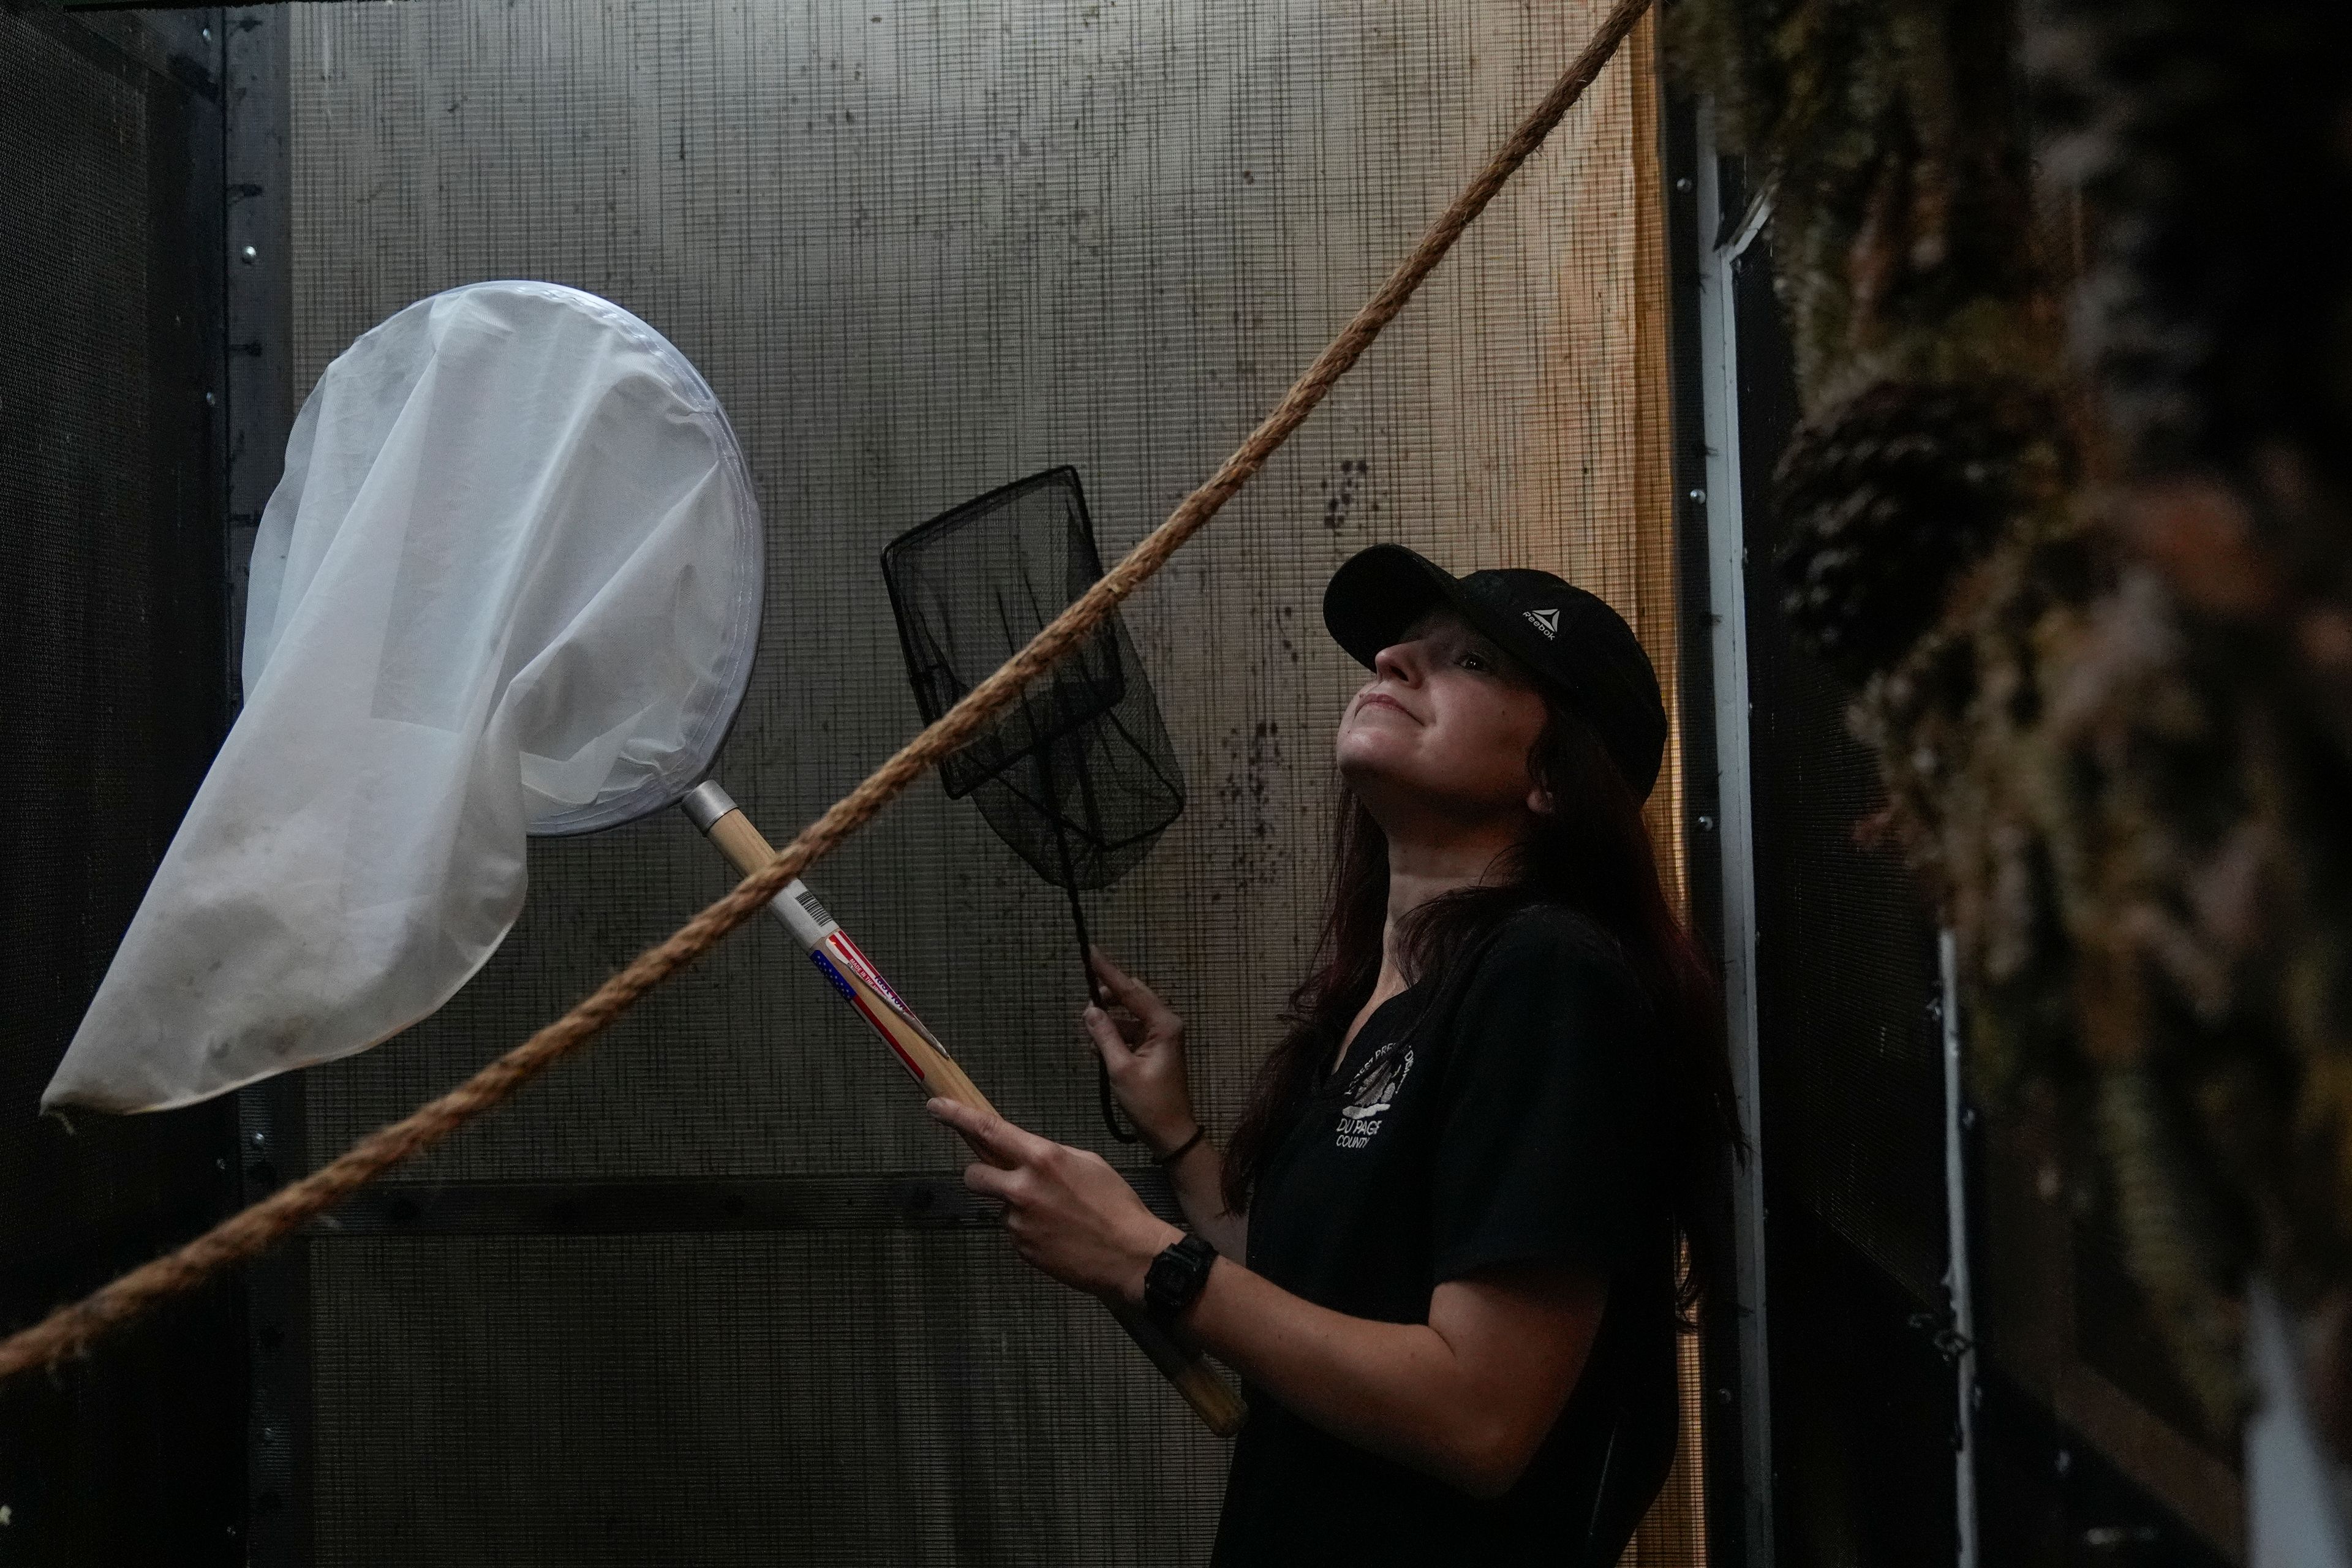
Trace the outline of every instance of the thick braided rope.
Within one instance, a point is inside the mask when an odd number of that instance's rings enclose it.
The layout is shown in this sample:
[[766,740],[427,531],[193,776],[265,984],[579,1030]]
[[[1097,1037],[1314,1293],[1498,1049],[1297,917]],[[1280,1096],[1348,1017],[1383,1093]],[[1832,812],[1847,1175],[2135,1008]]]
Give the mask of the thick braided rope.
[[1214,475],[1035,638],[803,832],[775,858],[659,944],[645,952],[576,1006],[456,1089],[362,1140],[329,1164],[245,1209],[174,1251],[149,1262],[0,1343],[0,1380],[79,1352],[99,1335],[235,1263],[255,1257],[339,1203],[362,1184],[445,1139],[609,1026],[649,990],[698,957],[766,905],[783,886],[856,832],[928,769],[960,747],[1150,577],[1260,468],[1402,309],[1465,230],[1595,79],[1650,0],[1618,0],[1586,48],[1377,292]]

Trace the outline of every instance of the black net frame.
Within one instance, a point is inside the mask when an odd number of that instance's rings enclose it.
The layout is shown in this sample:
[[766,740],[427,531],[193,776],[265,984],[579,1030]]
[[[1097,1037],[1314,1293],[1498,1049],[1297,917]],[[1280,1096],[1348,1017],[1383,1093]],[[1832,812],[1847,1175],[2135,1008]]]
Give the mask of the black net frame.
[[[950,797],[971,795],[991,828],[1047,882],[1066,891],[1087,993],[1103,1003],[1087,955],[1092,944],[1080,890],[1105,889],[1139,863],[1184,809],[1181,767],[1134,643],[1115,610],[1067,658],[1034,680],[1005,712],[940,765]],[[934,722],[977,683],[1019,652],[1103,574],[1077,469],[1065,464],[999,488],[898,536],[883,551],[882,563],[909,678],[926,723]],[[1105,1128],[1121,1143],[1137,1142],[1117,1115],[1107,1067],[1097,1058],[1097,1100]]]
[[[1184,808],[1185,790],[1181,765],[1132,638],[1116,611],[1064,661],[1032,683],[1016,704],[940,765],[942,783],[951,799],[972,795],[992,829],[1048,882],[1070,889],[1106,888],[1139,862]],[[999,488],[898,536],[883,552],[883,569],[910,679],[925,723],[935,721],[1100,578],[1102,568],[1077,470],[1066,464]]]

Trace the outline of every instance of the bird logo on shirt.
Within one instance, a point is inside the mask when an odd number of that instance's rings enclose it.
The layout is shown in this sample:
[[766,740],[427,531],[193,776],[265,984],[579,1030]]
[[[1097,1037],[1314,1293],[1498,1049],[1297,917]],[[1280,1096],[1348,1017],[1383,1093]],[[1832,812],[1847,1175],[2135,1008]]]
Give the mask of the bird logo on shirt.
[[1380,1131],[1382,1114],[1391,1107],[1414,1062],[1413,1051],[1407,1047],[1382,1053],[1372,1060],[1353,1085],[1347,1102],[1339,1110],[1336,1142],[1342,1149],[1360,1149]]

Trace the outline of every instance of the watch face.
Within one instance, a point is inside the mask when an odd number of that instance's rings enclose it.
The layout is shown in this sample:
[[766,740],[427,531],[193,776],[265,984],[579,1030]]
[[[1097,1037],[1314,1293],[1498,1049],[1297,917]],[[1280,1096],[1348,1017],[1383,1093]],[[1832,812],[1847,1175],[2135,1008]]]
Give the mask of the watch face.
[[1145,1292],[1147,1303],[1163,1311],[1176,1311],[1188,1305],[1204,1283],[1216,1254],[1200,1237],[1189,1236],[1160,1254],[1146,1271]]

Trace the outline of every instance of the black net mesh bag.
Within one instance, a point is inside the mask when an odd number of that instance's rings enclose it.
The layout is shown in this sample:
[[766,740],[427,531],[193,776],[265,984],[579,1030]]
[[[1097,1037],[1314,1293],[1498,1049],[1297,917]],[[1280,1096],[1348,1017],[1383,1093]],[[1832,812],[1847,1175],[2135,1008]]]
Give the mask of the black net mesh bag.
[[[1045,879],[1067,891],[1083,967],[1087,931],[1079,890],[1105,888],[1139,862],[1184,806],[1184,784],[1172,745],[1133,643],[1115,612],[1072,654],[940,767],[950,797],[972,797],[991,827]],[[882,563],[913,690],[926,723],[936,720],[1031,639],[1102,574],[1076,469],[1064,466],[1003,487],[911,530],[886,547]],[[1133,1141],[1111,1114],[1107,1079],[1101,1086],[1107,1123],[1121,1141]]]

